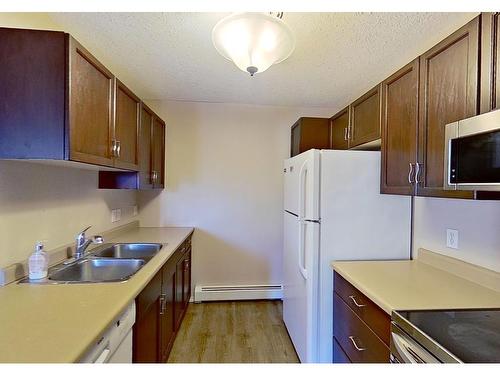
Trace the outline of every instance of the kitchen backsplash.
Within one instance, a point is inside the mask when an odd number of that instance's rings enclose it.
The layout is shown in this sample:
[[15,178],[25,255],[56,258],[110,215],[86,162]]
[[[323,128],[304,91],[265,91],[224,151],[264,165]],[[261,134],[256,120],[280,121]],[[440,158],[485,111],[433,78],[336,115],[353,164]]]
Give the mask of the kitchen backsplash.
[[[416,250],[421,247],[496,271],[500,273],[500,201],[480,201],[432,198],[416,197],[414,207],[414,255],[416,255]],[[447,229],[458,230],[458,249],[447,248]]]
[[[21,161],[0,161],[0,268],[26,259],[33,250],[34,242],[43,239],[48,250],[73,242],[77,232],[92,224],[89,234],[95,234],[127,223],[138,218],[133,217],[133,209],[137,202],[137,191],[97,190],[97,171],[77,169],[68,167],[50,166]],[[121,220],[111,224],[111,210],[121,208]]]

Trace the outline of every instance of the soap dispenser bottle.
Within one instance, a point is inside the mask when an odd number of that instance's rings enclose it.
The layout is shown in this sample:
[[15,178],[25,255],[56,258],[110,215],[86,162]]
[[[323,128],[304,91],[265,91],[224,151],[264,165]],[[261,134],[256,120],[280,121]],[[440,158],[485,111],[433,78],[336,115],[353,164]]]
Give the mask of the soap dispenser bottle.
[[48,255],[43,249],[43,243],[39,241],[35,245],[35,250],[29,258],[28,264],[29,268],[29,279],[33,280],[40,279],[47,277],[48,269]]

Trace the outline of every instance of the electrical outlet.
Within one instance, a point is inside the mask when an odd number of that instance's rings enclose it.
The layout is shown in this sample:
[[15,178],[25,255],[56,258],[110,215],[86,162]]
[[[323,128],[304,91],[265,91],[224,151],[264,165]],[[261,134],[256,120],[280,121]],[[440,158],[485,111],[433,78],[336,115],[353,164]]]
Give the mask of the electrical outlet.
[[133,207],[133,216],[137,216],[138,214],[138,207],[139,206],[135,205]]
[[111,212],[111,222],[113,223],[121,220],[121,209],[117,208],[119,209],[113,209]]
[[459,234],[458,230],[448,229],[446,231],[446,246],[449,248],[456,249],[460,248],[458,247],[459,241]]

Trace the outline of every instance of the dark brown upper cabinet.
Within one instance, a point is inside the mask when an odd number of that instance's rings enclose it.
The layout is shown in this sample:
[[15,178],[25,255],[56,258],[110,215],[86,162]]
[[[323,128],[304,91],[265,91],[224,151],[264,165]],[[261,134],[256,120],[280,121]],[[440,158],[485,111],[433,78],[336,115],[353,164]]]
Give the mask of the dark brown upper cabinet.
[[117,78],[115,81],[115,114],[114,129],[112,143],[112,148],[114,159],[114,166],[120,168],[134,170],[139,170],[138,147],[138,134],[140,127],[140,113],[141,103],[140,99],[122,83]]
[[500,13],[481,13],[481,77],[480,112],[485,113],[496,109],[500,109],[500,23]]
[[301,117],[297,121],[291,128],[291,155],[292,157],[310,149],[326,149],[330,148],[330,126],[329,119],[325,118]]
[[112,145],[114,114],[113,108],[114,104],[114,76],[78,42],[74,38],[67,36],[69,44],[69,131],[70,135],[69,160],[99,165],[108,166],[114,166]]
[[381,193],[411,195],[415,194],[415,176],[417,157],[418,102],[419,66],[419,58],[404,67],[384,81],[381,86],[382,103],[381,174]]
[[140,189],[153,189],[152,159],[152,132],[153,120],[155,116],[154,112],[142,102],[141,113],[141,121],[139,139],[139,174],[138,176]]
[[350,127],[347,136],[349,140],[349,148],[356,147],[365,144],[365,147],[373,144],[374,148],[379,147],[380,146],[379,142],[381,135],[381,112],[380,108],[381,104],[380,89],[380,85],[379,84],[350,105]]
[[165,122],[158,117],[154,115],[152,125],[152,178],[153,188],[164,188],[165,184]]
[[349,148],[348,142],[349,120],[350,110],[349,112],[349,107],[348,106],[330,118],[330,148],[338,150],[345,150]]
[[476,18],[432,48],[420,57],[419,116],[419,144],[417,169],[415,177],[417,185],[417,195],[425,196],[459,198],[473,198],[473,192],[443,190],[444,174],[444,130],[446,124],[462,119],[476,115],[478,110],[479,44],[479,17]]
[[0,114],[1,133],[0,158],[62,160],[84,163],[104,167],[137,170],[137,137],[140,101],[102,64],[77,41],[68,34],[61,32],[0,28],[0,54],[2,58],[1,81],[6,90],[1,90],[2,110]]
[[141,102],[140,109],[140,124],[138,134],[138,172],[104,171],[99,171],[99,188],[108,189],[138,189],[142,190],[159,189],[163,189],[165,185],[165,122],[158,116],[145,104]]
[[66,76],[66,35],[61,32],[0,28],[0,158],[7,159],[68,159],[65,134],[65,127],[67,123],[65,115],[67,85]]

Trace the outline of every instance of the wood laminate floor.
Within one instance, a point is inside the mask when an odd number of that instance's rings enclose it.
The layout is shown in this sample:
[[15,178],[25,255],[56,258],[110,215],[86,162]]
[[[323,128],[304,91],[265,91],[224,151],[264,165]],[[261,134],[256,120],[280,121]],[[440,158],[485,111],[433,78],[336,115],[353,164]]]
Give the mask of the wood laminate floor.
[[186,315],[176,339],[169,357],[168,363],[298,363],[298,358],[289,337],[282,319],[282,301],[239,301],[237,302],[211,302],[196,304],[190,303]]

